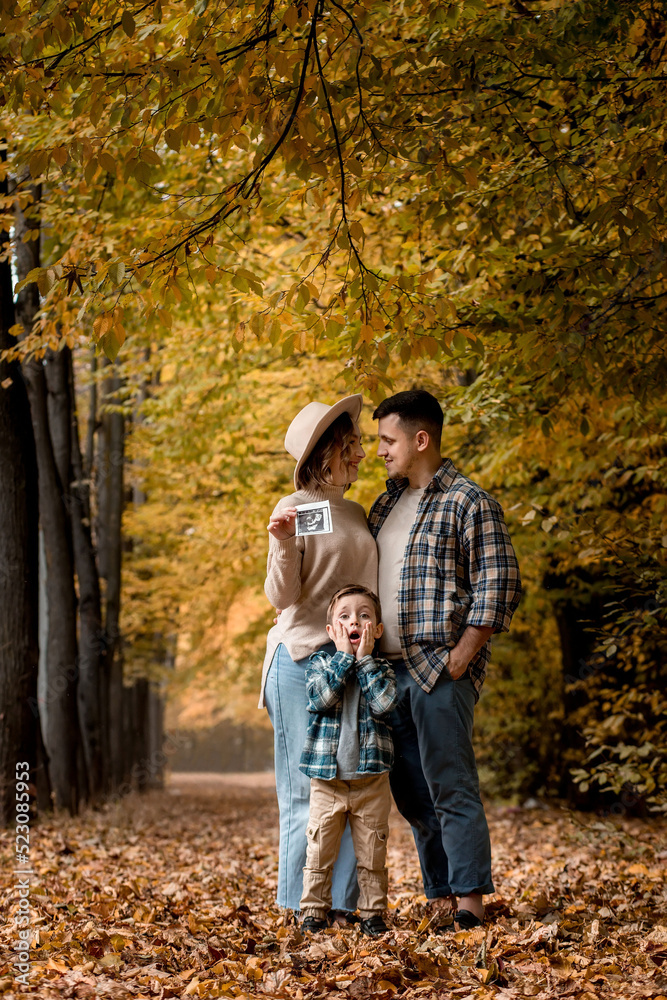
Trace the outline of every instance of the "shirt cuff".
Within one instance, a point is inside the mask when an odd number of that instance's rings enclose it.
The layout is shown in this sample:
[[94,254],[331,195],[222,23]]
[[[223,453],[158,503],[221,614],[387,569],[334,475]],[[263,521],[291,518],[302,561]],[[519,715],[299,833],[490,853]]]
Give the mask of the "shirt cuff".
[[492,628],[497,632],[504,632],[509,631],[511,621],[513,613],[504,606],[490,602],[480,603],[479,607],[473,605],[468,614],[465,622],[465,626],[471,626]]

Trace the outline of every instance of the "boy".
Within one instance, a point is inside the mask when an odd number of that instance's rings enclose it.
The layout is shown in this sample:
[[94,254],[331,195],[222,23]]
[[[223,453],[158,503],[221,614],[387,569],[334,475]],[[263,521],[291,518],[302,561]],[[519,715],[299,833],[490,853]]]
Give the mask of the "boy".
[[382,916],[387,904],[387,879],[386,856],[390,796],[388,776],[394,758],[390,729],[383,719],[395,706],[397,698],[394,672],[388,661],[372,656],[375,643],[383,631],[379,599],[373,592],[358,584],[339,589],[332,597],[327,611],[327,632],[338,650],[333,656],[322,651],[312,654],[305,673],[311,718],[299,769],[311,777],[311,787],[307,853],[301,904],[304,931],[316,931],[327,927],[326,916],[331,907],[332,870],[348,817],[358,864],[360,928],[364,934],[376,937],[389,930]]

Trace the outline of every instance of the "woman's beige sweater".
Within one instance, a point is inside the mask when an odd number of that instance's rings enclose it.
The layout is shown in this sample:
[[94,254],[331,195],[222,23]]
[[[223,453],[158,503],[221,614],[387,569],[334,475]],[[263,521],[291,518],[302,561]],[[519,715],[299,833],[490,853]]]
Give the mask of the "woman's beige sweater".
[[265,592],[271,604],[282,612],[276,625],[269,632],[261,685],[260,708],[264,706],[263,697],[266,676],[274,653],[279,643],[283,642],[293,660],[299,660],[318,650],[329,641],[326,629],[326,612],[330,600],[336,590],[348,584],[361,584],[377,592],[377,553],[375,541],[369,531],[365,511],[360,504],[343,498],[343,488],[334,486],[299,491],[282,499],[276,506],[274,513],[291,506],[327,499],[330,503],[333,532],[329,534],[295,536],[281,542],[270,535]]

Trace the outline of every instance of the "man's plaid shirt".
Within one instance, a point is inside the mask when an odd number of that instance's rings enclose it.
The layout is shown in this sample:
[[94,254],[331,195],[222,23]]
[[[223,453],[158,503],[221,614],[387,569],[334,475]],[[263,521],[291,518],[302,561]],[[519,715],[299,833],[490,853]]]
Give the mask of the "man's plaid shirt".
[[321,650],[311,655],[306,670],[306,683],[310,716],[305,746],[302,753],[299,769],[311,777],[330,780],[337,776],[337,760],[341,723],[343,693],[349,679],[355,675],[361,689],[358,720],[359,748],[358,773],[363,774],[381,773],[389,770],[393,763],[393,745],[390,728],[381,717],[392,711],[397,701],[395,674],[388,661],[368,655],[357,661],[353,655],[339,651],[332,655]]
[[[449,652],[469,625],[490,627],[497,631],[507,631],[521,594],[519,567],[499,504],[476,484],[460,474],[446,458],[424,491],[406,547],[398,590],[398,622],[403,655],[411,675],[427,693],[431,690],[447,663]],[[376,539],[385,519],[408,484],[408,479],[387,481],[387,491],[377,499],[369,514],[369,528]],[[478,695],[483,683],[491,648],[488,641],[469,663],[468,672]]]

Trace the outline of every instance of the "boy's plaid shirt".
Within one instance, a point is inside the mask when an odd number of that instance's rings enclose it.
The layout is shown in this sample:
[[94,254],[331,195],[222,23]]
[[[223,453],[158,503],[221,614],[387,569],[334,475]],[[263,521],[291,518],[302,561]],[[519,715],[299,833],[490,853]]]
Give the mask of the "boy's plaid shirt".
[[[507,631],[521,594],[519,567],[499,504],[476,484],[460,474],[446,458],[424,491],[406,547],[398,594],[398,620],[403,655],[411,675],[427,693],[431,690],[447,663],[449,653],[468,625],[492,627],[497,631]],[[369,528],[376,539],[385,519],[408,484],[408,479],[387,481],[387,491],[377,499],[369,514]],[[488,641],[470,662],[468,672],[478,695],[483,683],[491,648]]]
[[310,716],[306,740],[299,767],[308,776],[328,780],[336,777],[343,693],[348,680],[355,675],[361,689],[359,709],[359,774],[381,773],[390,769],[393,763],[393,744],[389,725],[379,716],[385,716],[395,707],[397,700],[395,674],[388,661],[368,655],[357,661],[353,655],[339,651],[332,655],[321,650],[311,655],[306,670],[306,683]]

